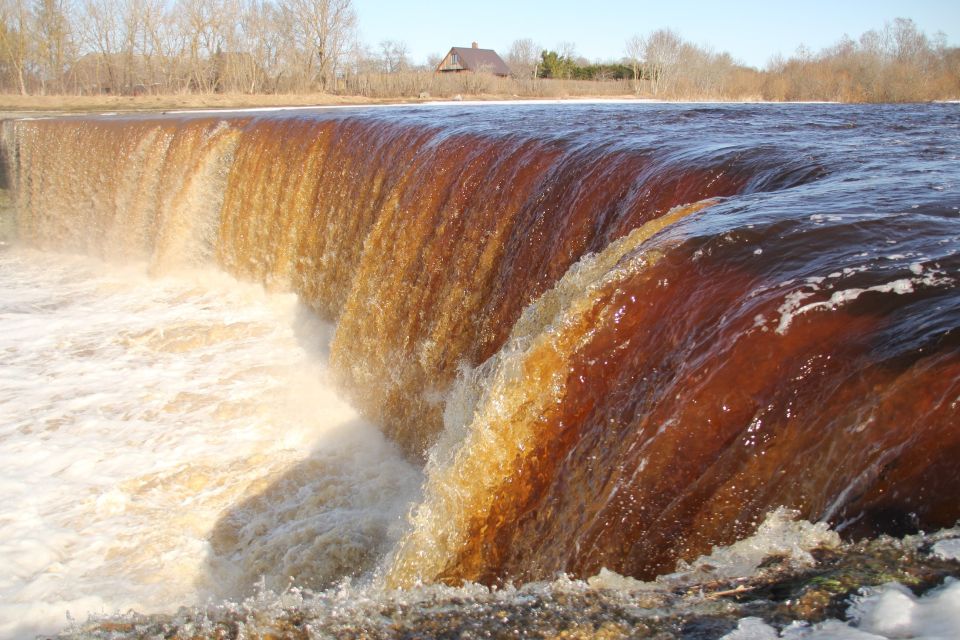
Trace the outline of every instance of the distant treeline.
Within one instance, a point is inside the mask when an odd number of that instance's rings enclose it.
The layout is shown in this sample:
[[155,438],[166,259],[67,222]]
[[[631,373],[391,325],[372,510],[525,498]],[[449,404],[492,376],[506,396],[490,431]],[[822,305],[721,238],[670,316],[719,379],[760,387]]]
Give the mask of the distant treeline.
[[960,48],[947,46],[945,34],[927,36],[909,19],[898,18],[881,29],[868,31],[855,40],[846,36],[834,45],[816,53],[802,47],[788,58],[776,55],[762,71],[739,64],[726,52],[718,53],[683,40],[674,30],[661,29],[644,36],[632,36],[625,44],[623,60],[610,63],[593,63],[577,56],[572,43],[563,43],[555,50],[541,50],[530,40],[516,40],[506,58],[517,79],[529,78],[558,80],[629,81],[631,91],[640,96],[664,99],[709,99],[794,101],[897,102],[960,98]]
[[591,63],[585,60],[579,60],[552,50],[541,52],[541,58],[536,69],[536,77],[548,79],[605,80],[627,80],[633,78],[633,70],[629,65],[622,63]]
[[791,101],[898,102],[960,98],[960,48],[947,46],[945,34],[939,33],[932,38],[920,31],[912,20],[898,18],[881,29],[868,31],[855,40],[846,36],[834,45],[815,53],[802,46],[789,58],[775,56],[762,71],[740,65],[727,53],[716,53],[685,41],[672,30],[658,30],[645,37],[635,36],[627,41],[625,61],[633,67],[637,92],[659,98],[693,99],[706,98]]
[[360,43],[352,0],[0,0],[0,93],[28,95],[102,95],[242,93],[251,94],[321,93],[389,98],[429,95],[490,94],[509,96],[542,96],[631,94],[661,99],[903,101],[960,98],[960,49],[946,46],[946,35],[926,36],[911,20],[903,19],[816,53],[802,48],[791,56],[773,58],[763,71],[738,64],[730,55],[685,42],[675,31],[663,29],[627,40],[621,60],[596,63],[577,56],[574,43],[562,43],[549,50],[528,39],[517,39],[504,57],[513,74],[508,78],[466,73],[434,74],[438,53],[419,66],[410,62],[405,42],[388,40],[373,47]]

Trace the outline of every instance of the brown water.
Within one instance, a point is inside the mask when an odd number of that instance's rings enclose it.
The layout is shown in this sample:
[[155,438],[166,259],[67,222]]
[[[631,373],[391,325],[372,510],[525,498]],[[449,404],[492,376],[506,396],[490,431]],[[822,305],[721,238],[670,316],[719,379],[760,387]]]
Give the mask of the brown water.
[[645,580],[754,531],[767,513],[782,505],[853,537],[953,526],[959,517],[960,395],[958,251],[960,116],[955,105],[902,106],[765,105],[553,105],[449,107],[241,115],[77,118],[19,121],[5,135],[18,205],[19,242],[46,250],[87,253],[110,261],[147,260],[155,274],[212,261],[228,273],[297,295],[322,318],[336,322],[330,361],[339,389],[414,461],[427,461],[423,501],[415,507],[407,533],[387,558],[389,584],[526,581],[552,578],[558,571],[585,578],[604,568]]

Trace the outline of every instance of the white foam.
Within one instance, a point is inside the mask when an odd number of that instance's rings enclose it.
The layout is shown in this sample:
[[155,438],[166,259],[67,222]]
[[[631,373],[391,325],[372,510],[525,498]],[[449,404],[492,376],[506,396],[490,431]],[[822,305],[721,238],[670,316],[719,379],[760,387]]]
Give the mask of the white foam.
[[944,560],[949,560],[960,561],[960,538],[953,538],[939,541],[932,546],[931,553],[937,557]]
[[674,583],[691,583],[752,575],[768,557],[782,557],[796,567],[812,566],[815,561],[810,551],[817,548],[837,548],[840,543],[839,535],[824,523],[813,523],[797,519],[798,513],[781,507],[769,513],[753,535],[728,546],[715,548],[709,555],[702,556],[691,563],[680,562],[676,572],[658,577],[658,582],[669,584]]
[[809,291],[798,290],[791,292],[785,296],[784,301],[778,309],[780,317],[776,332],[781,335],[785,333],[796,317],[817,309],[835,309],[855,300],[864,294],[870,292],[904,295],[915,292],[915,284],[934,286],[945,283],[944,279],[935,277],[932,273],[926,277],[921,279],[901,278],[890,282],[863,288],[851,288],[834,291],[828,299],[804,304],[800,304],[805,300],[813,296],[815,291],[819,290],[819,285],[812,283],[808,283]]
[[[261,571],[278,583],[291,575],[301,582],[322,582],[338,572],[363,571],[391,544],[402,514],[418,492],[422,476],[326,384],[325,352],[332,328],[314,321],[293,295],[268,295],[259,287],[241,284],[215,272],[193,272],[154,281],[144,276],[142,267],[116,268],[85,260],[16,249],[0,250],[0,355],[0,634],[4,638],[52,632],[65,625],[67,612],[80,621],[90,612],[109,613],[130,608],[149,613],[244,591]],[[274,503],[282,485],[299,491]],[[254,532],[258,544],[242,548]]]
[[868,590],[865,595],[856,599],[847,614],[866,632],[893,638],[925,637],[930,638],[957,638],[960,633],[960,580],[948,579],[943,586],[918,599],[905,585],[890,583],[875,589]]
[[598,574],[586,579],[591,588],[627,591],[673,589],[677,587],[754,575],[767,558],[777,557],[797,568],[807,567],[816,563],[810,551],[819,548],[837,548],[840,544],[840,537],[824,523],[814,523],[798,519],[798,513],[780,506],[768,514],[753,535],[729,545],[714,548],[710,554],[701,556],[692,562],[679,561],[676,572],[659,576],[652,582],[643,582],[627,576],[622,576],[603,567]]
[[737,628],[723,636],[721,640],[775,640],[780,637],[775,629],[767,624],[762,619],[755,617],[746,617],[739,620]]
[[737,629],[724,636],[722,640],[769,640],[779,638],[794,640],[868,640],[910,638],[933,640],[953,640],[960,636],[960,581],[950,578],[941,586],[918,598],[903,584],[891,583],[875,588],[865,589],[862,595],[855,597],[847,613],[848,621],[830,620],[819,624],[794,623],[778,634],[775,628],[754,617],[740,619]]

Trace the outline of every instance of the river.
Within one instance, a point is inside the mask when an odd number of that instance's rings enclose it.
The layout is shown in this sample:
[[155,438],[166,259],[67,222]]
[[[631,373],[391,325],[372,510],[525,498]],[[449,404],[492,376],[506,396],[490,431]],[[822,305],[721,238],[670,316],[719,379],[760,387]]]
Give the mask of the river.
[[[2,382],[0,386],[3,564],[13,568],[0,585],[0,632],[16,637],[53,631],[90,613],[157,612],[304,590],[392,607],[396,597],[469,599],[524,584],[551,595],[590,590],[585,581],[609,571],[641,582],[614,588],[629,594],[718,549],[761,536],[768,556],[798,525],[797,559],[813,549],[942,530],[940,538],[909,542],[940,568],[918,593],[937,588],[953,560],[944,549],[957,519],[960,377],[958,267],[960,116],[956,106],[599,104],[443,106],[31,119],[4,124],[5,180],[16,206],[4,216],[11,240],[0,253]],[[738,609],[701,637],[720,637],[749,614]],[[762,633],[788,633],[785,619],[767,618]],[[929,596],[941,605],[954,595],[948,584]],[[312,609],[335,619],[330,603]]]

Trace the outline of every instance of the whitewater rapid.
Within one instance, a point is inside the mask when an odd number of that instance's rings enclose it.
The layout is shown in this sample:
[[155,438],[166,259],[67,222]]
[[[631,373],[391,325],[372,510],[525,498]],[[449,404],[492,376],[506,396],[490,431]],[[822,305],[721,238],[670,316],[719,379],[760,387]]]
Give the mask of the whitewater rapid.
[[[638,623],[685,635],[686,623],[716,625],[708,640],[759,612],[775,634],[786,632],[781,603],[795,622],[849,617],[843,608],[861,589],[897,579],[922,598],[954,598],[957,559],[931,558],[929,546],[956,539],[960,379],[957,204],[956,110],[945,107],[606,105],[597,104],[193,115],[151,114],[6,122],[0,132],[0,235],[37,250],[80,253],[105,262],[5,248],[0,266],[0,490],[0,563],[0,636],[26,637],[93,614],[113,614],[134,638],[141,623],[161,629],[174,616],[188,638],[215,617],[226,631],[271,618],[278,596],[286,616],[344,636],[380,625],[385,639],[402,623],[418,635],[443,610],[454,615],[434,635],[469,626],[485,637],[541,623],[542,637],[614,623],[629,638]],[[792,587],[784,602],[765,600],[758,570],[782,556],[775,544],[714,587],[695,576],[666,623],[656,609],[677,604],[673,588],[662,589],[642,612],[628,585],[658,580],[698,556],[751,543],[782,508],[797,522],[884,547],[875,554],[848,544],[822,555],[801,544],[826,582]],[[565,598],[604,571],[637,579],[613,590],[619,614],[582,620],[583,602]],[[705,588],[725,607],[723,620],[687,601]],[[119,629],[78,624],[67,633],[118,640]],[[830,563],[860,564],[861,552],[887,563],[865,575]],[[523,594],[540,590],[555,617],[546,621]],[[477,628],[470,594],[495,602]],[[741,576],[754,580],[752,600],[743,600]],[[518,610],[530,615],[506,624],[499,614]],[[907,573],[930,570],[920,584]],[[421,472],[403,460],[428,461]]]
[[76,257],[5,248],[0,253],[0,354],[0,567],[0,638],[28,637],[61,629],[70,617],[83,621],[88,613],[151,612],[250,592],[262,573],[266,587],[279,588],[309,566],[308,585],[318,587],[342,575],[368,573],[397,536],[404,513],[419,491],[421,477],[374,428],[339,398],[327,382],[326,354],[332,328],[314,319],[292,294],[266,294],[260,286],[240,283],[211,269],[149,279],[143,264],[119,266]]
[[[245,610],[250,631],[267,630],[293,606],[322,627],[364,628],[382,618],[381,609],[393,607],[427,611],[446,600],[515,608],[534,598],[559,598],[599,590],[630,603],[637,592],[666,594],[709,577],[754,575],[767,557],[786,557],[804,567],[812,562],[808,549],[838,546],[839,538],[824,525],[793,521],[785,511],[773,513],[755,535],[647,584],[605,571],[585,582],[566,579],[492,591],[473,583],[462,587],[420,586],[408,591],[384,592],[379,573],[404,529],[405,515],[421,497],[422,472],[407,462],[379,431],[339,398],[328,382],[327,351],[333,327],[320,321],[291,294],[272,294],[211,269],[151,277],[143,264],[120,266],[80,257],[8,248],[0,249],[0,354],[0,493],[0,565],[9,569],[0,576],[0,638],[24,638],[68,628],[82,631],[86,618],[108,616],[120,622],[185,607],[211,620]],[[779,633],[760,619],[745,617],[725,639],[938,637],[960,622],[960,582],[950,581],[921,599],[897,583],[865,591],[849,605],[848,622],[796,623]],[[932,552],[956,559],[960,538],[946,538]]]

